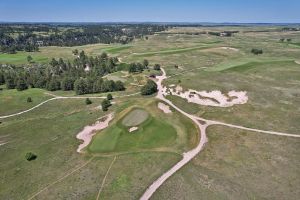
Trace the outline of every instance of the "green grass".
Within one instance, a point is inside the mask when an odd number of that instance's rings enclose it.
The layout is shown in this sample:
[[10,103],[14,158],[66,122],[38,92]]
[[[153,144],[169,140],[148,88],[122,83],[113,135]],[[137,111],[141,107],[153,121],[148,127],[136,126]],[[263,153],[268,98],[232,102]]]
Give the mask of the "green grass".
[[[45,91],[41,89],[34,88],[22,91],[17,91],[16,89],[8,90],[6,89],[0,90],[0,116],[5,115],[11,114],[25,110],[30,108],[52,97],[48,95],[44,94]],[[28,103],[27,100],[28,96],[32,98],[32,102]]]
[[123,50],[125,50],[130,48],[133,47],[129,45],[125,45],[123,46],[119,46],[115,47],[105,48],[102,50],[110,54],[116,54]]
[[[135,110],[130,113],[120,122],[99,133],[94,137],[92,142],[89,147],[89,151],[94,153],[109,152],[131,151],[136,150],[142,150],[155,148],[166,147],[175,142],[176,136],[176,129],[169,124],[149,116],[149,119],[142,124],[139,123],[131,126],[135,126],[139,124],[139,129],[136,131],[130,133],[128,130],[128,126],[127,122],[125,127],[123,124],[124,120],[132,113],[140,110]],[[144,111],[142,114],[144,115]]]
[[149,116],[148,112],[142,109],[134,109],[136,110],[132,110],[129,114],[126,115],[122,121],[122,124],[128,127],[135,126],[137,126],[144,122]]
[[201,45],[203,46],[190,47],[186,48],[179,48],[167,49],[154,52],[137,53],[132,54],[135,56],[144,57],[145,57],[157,55],[163,55],[178,54],[187,52],[191,51],[205,49],[210,47],[205,46]]

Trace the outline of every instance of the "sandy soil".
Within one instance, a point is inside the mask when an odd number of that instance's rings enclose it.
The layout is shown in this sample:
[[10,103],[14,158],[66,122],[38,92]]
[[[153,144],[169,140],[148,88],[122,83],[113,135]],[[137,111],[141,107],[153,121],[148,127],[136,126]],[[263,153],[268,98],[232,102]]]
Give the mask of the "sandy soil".
[[164,112],[164,113],[169,114],[167,113],[172,113],[172,111],[171,111],[169,106],[163,103],[159,102],[158,104],[158,108]]
[[234,51],[238,51],[240,50],[235,48],[229,47],[220,47],[220,49],[230,50]]
[[91,125],[86,126],[82,131],[77,134],[76,138],[80,140],[83,140],[83,143],[79,145],[78,149],[77,150],[78,153],[81,153],[83,148],[85,148],[91,141],[93,136],[95,135],[96,131],[98,131],[106,128],[111,120],[113,119],[113,115],[112,113],[102,118],[94,124],[90,126]]
[[216,90],[212,91],[198,91],[190,89],[186,91],[183,91],[182,87],[178,85],[177,84],[176,88],[168,88],[164,87],[163,90],[164,95],[171,95],[178,96],[185,99],[189,102],[207,106],[225,107],[229,107],[238,104],[243,104],[247,103],[248,99],[247,92],[243,91],[230,91],[226,94],[222,94],[221,91]]
[[137,128],[139,127],[132,127],[128,129],[129,132],[133,132],[139,129]]

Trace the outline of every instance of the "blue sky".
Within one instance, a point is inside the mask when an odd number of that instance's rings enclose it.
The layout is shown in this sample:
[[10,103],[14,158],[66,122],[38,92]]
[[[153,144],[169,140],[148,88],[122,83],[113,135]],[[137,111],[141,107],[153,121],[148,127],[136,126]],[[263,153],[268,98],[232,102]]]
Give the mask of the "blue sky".
[[270,23],[300,22],[300,0],[104,0],[13,0],[0,0],[0,21],[35,22],[141,22],[145,21],[158,22],[254,22],[272,22]]

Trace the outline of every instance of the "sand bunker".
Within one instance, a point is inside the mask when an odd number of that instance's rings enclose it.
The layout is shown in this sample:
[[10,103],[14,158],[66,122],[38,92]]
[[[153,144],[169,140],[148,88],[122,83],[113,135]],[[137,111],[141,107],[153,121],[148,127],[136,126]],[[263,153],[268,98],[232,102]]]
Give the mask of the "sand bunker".
[[240,50],[235,48],[229,47],[220,47],[220,49],[230,50],[234,51],[238,51]]
[[300,65],[300,61],[299,60],[295,60],[295,63]]
[[138,130],[138,127],[132,127],[127,131],[132,132]]
[[98,131],[106,128],[111,120],[113,119],[113,115],[112,113],[102,118],[94,124],[90,126],[91,125],[86,126],[82,131],[77,134],[76,138],[80,140],[83,140],[83,143],[79,145],[78,149],[77,150],[78,153],[81,153],[82,149],[86,147],[91,141],[93,136],[95,135],[96,131]]
[[163,103],[159,102],[158,104],[158,108],[162,110],[164,113],[169,114],[167,113],[172,113],[172,111],[171,111],[169,106]]
[[243,91],[230,91],[226,94],[221,93],[223,92],[217,91],[218,90],[207,92],[209,91],[198,91],[190,89],[186,91],[183,91],[182,87],[178,86],[174,89],[175,88],[166,88],[166,87],[163,89],[164,95],[171,95],[178,96],[185,99],[189,102],[207,106],[225,107],[229,107],[238,104],[243,104],[247,103],[248,99],[247,92]]

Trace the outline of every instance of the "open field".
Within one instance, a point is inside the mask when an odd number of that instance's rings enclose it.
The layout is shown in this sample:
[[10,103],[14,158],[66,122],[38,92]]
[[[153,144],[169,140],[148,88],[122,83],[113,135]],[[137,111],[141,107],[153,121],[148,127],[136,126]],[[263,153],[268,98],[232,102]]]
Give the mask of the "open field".
[[217,126],[212,126],[208,131],[209,141],[204,150],[190,163],[184,167],[176,174],[167,181],[154,195],[152,199],[196,199],[200,196],[205,199],[296,199],[299,195],[299,166],[299,158],[298,153],[300,141],[283,137],[264,135]]
[[8,54],[0,53],[0,63],[5,64],[27,64],[27,55],[31,55],[33,59],[33,62],[38,63],[46,63],[50,62],[52,58],[56,58],[56,59],[60,58],[73,60],[74,56],[72,53],[73,50],[78,49],[79,52],[83,50],[88,54],[86,55],[90,55],[94,56],[99,55],[103,52],[107,52],[109,54],[117,54],[123,50],[128,49],[131,47],[127,45],[123,45],[115,44],[117,45],[98,44],[94,44],[92,45],[88,45],[69,47],[58,47],[54,46],[44,47],[40,47],[40,50],[37,52],[18,52],[15,54]]

